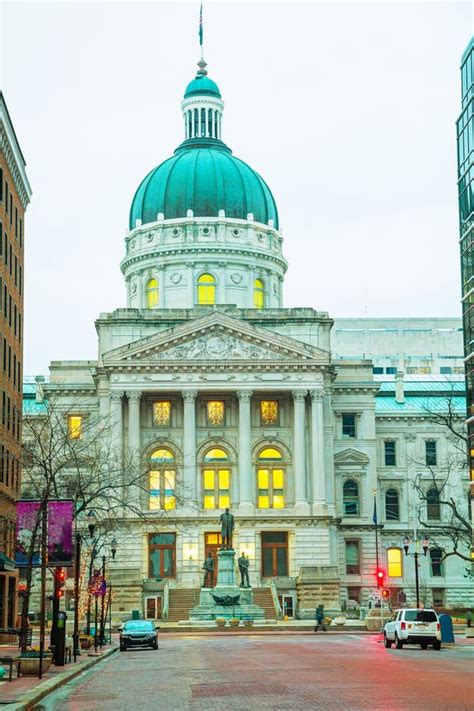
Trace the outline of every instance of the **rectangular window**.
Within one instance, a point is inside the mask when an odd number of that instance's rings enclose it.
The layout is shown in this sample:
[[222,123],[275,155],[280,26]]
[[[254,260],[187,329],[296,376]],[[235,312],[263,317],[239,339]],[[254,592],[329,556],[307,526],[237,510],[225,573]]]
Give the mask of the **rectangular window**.
[[15,208],[15,219],[14,228],[14,232],[16,239],[18,236],[18,210],[16,206]]
[[342,438],[356,438],[356,418],[355,414],[347,413],[342,414]]
[[9,213],[10,225],[14,224],[13,223],[13,204],[12,193],[10,193],[9,200]]
[[425,460],[427,466],[437,466],[437,445],[436,441],[425,441]]
[[359,541],[355,540],[346,540],[345,545],[346,573],[351,575],[356,574],[356,575],[360,574],[360,562]]
[[347,590],[348,601],[350,601],[354,602],[359,605],[360,605],[361,601],[361,588],[359,587],[348,587]]
[[230,469],[220,468],[211,468],[203,470],[203,507],[206,509],[224,509],[230,506]]
[[262,400],[260,403],[260,418],[261,426],[277,426],[279,423],[279,405],[278,401],[274,400]]
[[448,375],[452,373],[452,367],[450,366],[441,366],[440,369],[440,374],[443,374]]
[[383,374],[384,370],[383,367],[375,366],[373,368],[373,374]]
[[445,588],[433,588],[432,593],[433,607],[438,608],[445,608]]
[[150,470],[149,475],[149,504],[150,510],[174,510],[176,507],[175,487],[176,483],[176,473],[174,469],[161,469],[159,470]]
[[386,367],[385,372],[387,374],[395,375],[397,371],[397,368],[392,366],[388,367]]
[[20,247],[22,247],[23,239],[23,222],[21,218],[20,219],[19,223],[20,231],[19,229],[20,241]]
[[208,401],[206,405],[207,407],[207,424],[210,426],[223,426],[225,418],[225,405],[224,401]]
[[287,532],[274,532],[262,532],[261,536],[262,554],[262,576],[267,577],[288,576],[288,547]]
[[5,211],[8,216],[9,202],[9,185],[7,180],[5,180]]
[[385,466],[396,466],[396,442],[392,440],[385,440],[384,443],[384,462]]
[[441,560],[442,559],[443,551],[440,549],[430,549],[429,554],[430,552],[431,566],[431,575],[434,577],[441,577],[444,575],[443,568],[443,564]]
[[258,490],[258,508],[284,508],[285,504],[284,489],[284,470],[280,468],[272,468],[260,468],[257,470]]
[[70,440],[82,439],[83,421],[83,417],[79,415],[71,415],[67,417],[67,426],[68,436]]
[[171,401],[158,401],[153,403],[153,420],[154,426],[159,427],[169,427],[171,423]]
[[388,575],[390,578],[395,577],[402,577],[403,574],[402,569],[402,553],[401,549],[397,548],[391,548],[387,550]]
[[150,534],[149,539],[149,577],[154,579],[175,578],[175,559],[176,555],[175,550],[176,542],[174,533],[163,533],[159,534]]

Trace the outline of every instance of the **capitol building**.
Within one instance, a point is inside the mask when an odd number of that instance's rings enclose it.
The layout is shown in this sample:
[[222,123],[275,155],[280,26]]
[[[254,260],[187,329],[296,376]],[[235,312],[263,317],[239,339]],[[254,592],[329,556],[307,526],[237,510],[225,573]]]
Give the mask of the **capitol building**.
[[[414,598],[414,558],[404,554],[403,538],[427,535],[418,520],[442,521],[446,513],[433,488],[432,471],[442,474],[455,446],[449,432],[430,415],[452,405],[462,427],[465,410],[461,319],[336,319],[312,307],[284,307],[284,283],[287,267],[277,203],[264,179],[225,145],[223,96],[200,60],[196,76],[186,87],[182,104],[183,143],[141,181],[132,201],[121,269],[126,291],[126,305],[97,317],[98,358],[88,361],[53,361],[42,391],[56,396],[73,419],[70,431],[80,436],[81,424],[91,417],[110,420],[115,454],[120,460],[140,462],[141,484],[125,492],[137,511],[129,507],[117,523],[118,552],[111,572],[114,589],[114,613],[126,618],[136,609],[148,618],[185,619],[199,596],[203,562],[209,550],[215,553],[220,546],[219,515],[229,506],[235,517],[234,549],[248,554],[255,599],[268,616],[313,617],[317,603],[332,611],[367,605],[374,597],[377,554],[387,576],[385,584],[394,605]],[[421,559],[420,579],[432,603],[440,607],[468,604],[471,583],[464,576],[467,563],[458,558],[442,556],[451,544],[438,536]],[[468,473],[461,466],[450,476],[450,491],[468,516]],[[421,500],[412,484],[425,481],[429,501]],[[375,544],[374,497],[377,505],[378,551]],[[25,402],[38,396],[31,385],[25,392]]]

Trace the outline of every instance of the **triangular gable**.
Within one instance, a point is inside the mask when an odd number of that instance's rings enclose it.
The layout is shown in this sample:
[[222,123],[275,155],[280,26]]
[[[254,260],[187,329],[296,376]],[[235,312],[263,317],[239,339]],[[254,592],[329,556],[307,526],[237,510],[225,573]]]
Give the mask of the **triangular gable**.
[[370,461],[368,456],[364,453],[352,448],[348,448],[344,450],[335,454],[334,459],[335,464],[342,465],[367,465]]
[[178,361],[265,360],[272,361],[279,360],[304,361],[325,365],[329,364],[329,352],[304,344],[296,340],[253,325],[222,313],[215,312],[173,328],[168,329],[103,354],[104,364],[112,362],[153,362]]

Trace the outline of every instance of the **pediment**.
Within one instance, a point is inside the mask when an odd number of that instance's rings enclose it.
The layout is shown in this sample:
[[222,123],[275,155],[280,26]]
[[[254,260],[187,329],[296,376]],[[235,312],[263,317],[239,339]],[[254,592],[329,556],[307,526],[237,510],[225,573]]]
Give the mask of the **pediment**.
[[364,453],[352,448],[348,448],[344,450],[335,454],[334,459],[335,464],[340,465],[367,465],[370,461],[368,456]]
[[310,346],[293,339],[262,328],[254,326],[225,314],[215,313],[158,333],[105,353],[103,357],[104,365],[120,362],[123,364],[127,362],[157,363],[183,361],[201,362],[218,361],[304,361],[328,366],[330,357],[328,352]]

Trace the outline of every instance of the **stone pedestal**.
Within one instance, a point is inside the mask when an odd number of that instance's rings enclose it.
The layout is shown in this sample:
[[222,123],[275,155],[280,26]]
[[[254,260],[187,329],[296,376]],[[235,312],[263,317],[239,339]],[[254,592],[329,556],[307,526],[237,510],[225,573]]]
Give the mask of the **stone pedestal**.
[[333,614],[340,611],[340,580],[338,568],[334,566],[309,566],[300,568],[300,574],[296,580],[296,585],[298,600],[298,617],[301,619],[315,619],[315,611],[317,606],[322,604],[324,607],[325,614]]
[[[229,619],[233,617],[244,619],[264,619],[265,615],[264,610],[253,603],[253,592],[251,588],[240,588],[235,581],[235,550],[219,550],[218,555],[218,574],[216,586],[212,588],[201,588],[199,605],[190,610],[189,617],[190,621],[207,620],[213,620],[217,618]],[[234,605],[223,605],[216,602],[215,598],[238,598]]]

